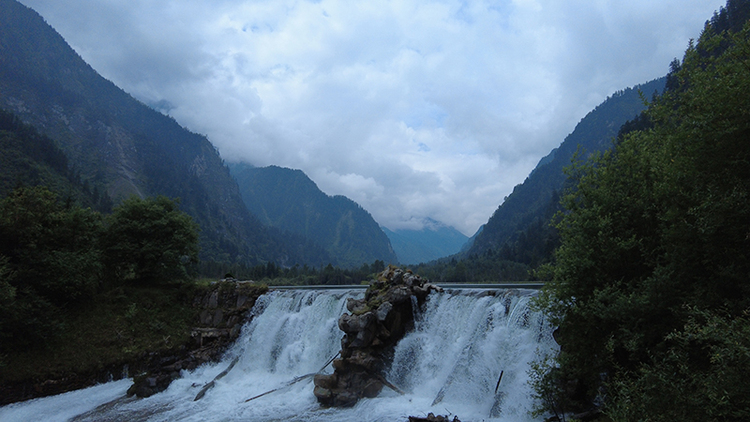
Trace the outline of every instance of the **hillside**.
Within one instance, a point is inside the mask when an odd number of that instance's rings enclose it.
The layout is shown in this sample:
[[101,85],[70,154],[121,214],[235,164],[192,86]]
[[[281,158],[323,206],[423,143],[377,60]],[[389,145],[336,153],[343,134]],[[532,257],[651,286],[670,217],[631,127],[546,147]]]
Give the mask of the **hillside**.
[[408,230],[404,229],[392,231],[387,228],[383,228],[391,243],[401,263],[406,264],[416,264],[429,262],[458,253],[470,238],[453,228],[433,220],[428,220],[428,224],[421,230]]
[[263,223],[283,231],[297,235],[316,243],[326,250],[334,264],[349,268],[371,263],[378,259],[387,263],[396,263],[398,259],[392,249],[389,240],[369,213],[354,202],[343,196],[329,196],[324,193],[302,171],[274,166],[257,168],[244,164],[230,166],[233,175],[237,181],[243,201],[251,212]]
[[621,126],[629,120],[633,119],[646,108],[643,98],[650,99],[654,93],[662,92],[666,82],[666,76],[653,81],[617,92],[586,115],[560,145],[543,158],[522,184],[516,186],[513,191],[496,210],[483,228],[482,232],[478,233],[468,253],[477,255],[505,248],[505,259],[518,260],[512,249],[520,234],[532,227],[546,225],[550,215],[551,200],[563,190],[566,177],[562,169],[570,164],[571,160],[578,148],[586,155],[611,148]]
[[188,131],[171,118],[155,111],[136,100],[92,69],[37,13],[13,0],[0,0],[0,107],[10,110],[56,143],[66,155],[83,183],[108,195],[116,203],[131,195],[143,197],[160,194],[181,199],[181,208],[192,216],[201,227],[201,260],[255,264],[271,260],[283,265],[298,262],[317,264],[325,261],[325,252],[301,243],[296,239],[285,239],[278,233],[265,227],[247,211],[240,196],[238,188],[213,145],[203,136]]

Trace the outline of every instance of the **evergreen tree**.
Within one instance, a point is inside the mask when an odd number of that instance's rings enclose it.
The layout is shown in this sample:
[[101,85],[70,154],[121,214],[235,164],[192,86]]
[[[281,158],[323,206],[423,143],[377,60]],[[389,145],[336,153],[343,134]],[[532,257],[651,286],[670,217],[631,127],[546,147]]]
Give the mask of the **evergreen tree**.
[[750,82],[750,22],[739,32],[720,31],[708,24],[697,45],[690,45],[680,66],[673,66],[670,89],[647,110],[647,127],[624,134],[614,150],[575,165],[570,172],[578,187],[562,199],[566,209],[558,226],[562,241],[551,270],[552,280],[537,302],[559,327],[556,337],[562,349],[552,368],[542,366],[536,380],[538,391],[551,407],[561,407],[565,410],[585,410],[599,398],[604,400],[604,409],[613,420],[677,420],[738,421],[750,418],[750,343],[748,314],[750,307]]

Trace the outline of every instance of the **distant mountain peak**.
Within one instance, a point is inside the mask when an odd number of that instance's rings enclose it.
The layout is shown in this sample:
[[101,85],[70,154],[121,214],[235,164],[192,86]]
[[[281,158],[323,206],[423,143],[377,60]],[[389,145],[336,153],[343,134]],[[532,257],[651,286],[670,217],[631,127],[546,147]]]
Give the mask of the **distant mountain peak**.
[[431,261],[458,253],[469,238],[454,228],[434,219],[427,217],[422,220],[423,225],[421,229],[405,229],[391,230],[383,228],[390,240],[394,250],[402,264],[417,264]]

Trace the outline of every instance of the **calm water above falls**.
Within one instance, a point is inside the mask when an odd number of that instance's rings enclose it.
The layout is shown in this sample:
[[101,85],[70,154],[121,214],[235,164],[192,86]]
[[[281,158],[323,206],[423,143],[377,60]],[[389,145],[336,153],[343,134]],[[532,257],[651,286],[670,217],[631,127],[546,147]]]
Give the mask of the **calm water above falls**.
[[[312,378],[285,387],[293,378],[315,372],[339,351],[342,333],[337,326],[338,317],[345,311],[346,298],[361,296],[360,291],[276,291],[261,297],[254,310],[255,318],[244,327],[241,337],[220,363],[203,366],[173,382],[167,391],[145,399],[128,399],[123,397],[129,382],[120,381],[56,396],[0,408],[0,421],[11,421],[236,421],[406,421],[409,415],[424,416],[428,413],[457,415],[462,421],[531,421],[531,388],[527,385],[529,364],[539,353],[548,353],[556,349],[549,327],[540,315],[529,310],[527,305],[534,292],[529,290],[507,290],[491,295],[479,290],[454,290],[431,294],[418,318],[415,329],[398,344],[387,379],[407,393],[402,396],[386,388],[376,399],[363,399],[352,409],[322,409],[312,394]],[[193,400],[200,389],[239,357],[235,367],[198,401]],[[248,402],[244,400],[276,388],[280,390]],[[501,370],[503,375],[496,395],[495,389]],[[323,372],[333,372],[330,366]]]

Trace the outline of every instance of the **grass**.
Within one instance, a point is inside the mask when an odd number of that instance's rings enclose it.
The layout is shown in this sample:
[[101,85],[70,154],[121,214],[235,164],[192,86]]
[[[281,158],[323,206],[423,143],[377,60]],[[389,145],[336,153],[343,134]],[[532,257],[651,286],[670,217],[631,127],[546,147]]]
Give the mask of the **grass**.
[[192,300],[198,290],[208,288],[201,284],[175,286],[120,286],[99,294],[96,299],[81,308],[64,315],[65,327],[58,341],[46,348],[20,351],[3,356],[4,366],[0,372],[0,383],[9,383],[26,380],[50,379],[72,373],[89,373],[102,370],[133,361],[150,352],[167,351],[189,341],[191,327],[196,323],[198,310],[192,308]]

